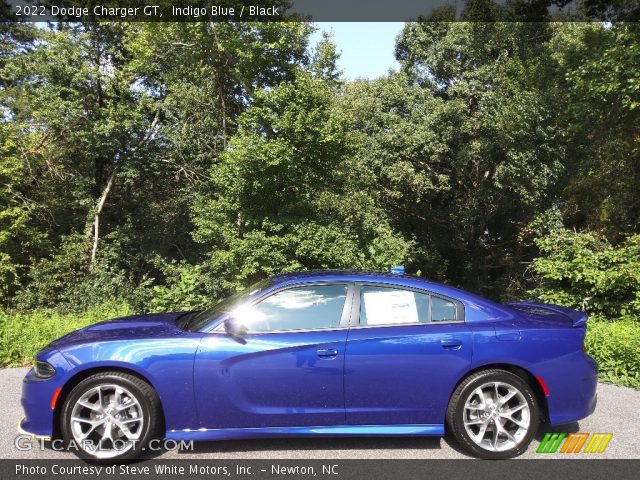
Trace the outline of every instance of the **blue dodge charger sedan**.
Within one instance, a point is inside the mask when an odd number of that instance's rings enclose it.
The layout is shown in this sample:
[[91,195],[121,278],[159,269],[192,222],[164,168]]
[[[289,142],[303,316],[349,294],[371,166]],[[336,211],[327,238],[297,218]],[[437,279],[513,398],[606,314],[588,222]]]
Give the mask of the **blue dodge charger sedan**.
[[325,271],[285,274],[266,279],[212,307],[198,312],[139,315],[95,324],[57,339],[37,354],[34,365],[24,379],[22,400],[25,416],[19,429],[37,436],[61,438],[85,458],[110,461],[136,458],[151,439],[194,440],[295,436],[441,436],[448,430],[465,450],[478,457],[498,459],[518,455],[526,449],[541,422],[560,424],[580,420],[593,412],[596,404],[596,364],[583,350],[587,314],[559,306],[528,302],[499,304],[458,289],[411,276],[382,273]]

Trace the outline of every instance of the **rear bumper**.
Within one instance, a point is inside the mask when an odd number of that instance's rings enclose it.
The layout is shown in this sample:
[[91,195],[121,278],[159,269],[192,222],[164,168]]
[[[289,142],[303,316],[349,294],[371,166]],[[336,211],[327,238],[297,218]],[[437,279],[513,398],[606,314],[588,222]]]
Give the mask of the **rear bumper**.
[[580,353],[571,363],[571,368],[561,376],[550,375],[548,383],[550,393],[547,399],[549,410],[549,421],[551,425],[570,423],[580,420],[592,414],[595,410],[597,403],[597,366],[594,360],[586,354]]

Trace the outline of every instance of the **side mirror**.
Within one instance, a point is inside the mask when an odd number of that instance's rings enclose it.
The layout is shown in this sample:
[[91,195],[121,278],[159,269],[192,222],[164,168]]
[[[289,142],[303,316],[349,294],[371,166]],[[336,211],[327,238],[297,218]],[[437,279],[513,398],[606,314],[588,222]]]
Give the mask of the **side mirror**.
[[224,327],[227,334],[232,337],[237,339],[241,338],[248,333],[248,329],[244,323],[234,316],[229,316],[224,322]]

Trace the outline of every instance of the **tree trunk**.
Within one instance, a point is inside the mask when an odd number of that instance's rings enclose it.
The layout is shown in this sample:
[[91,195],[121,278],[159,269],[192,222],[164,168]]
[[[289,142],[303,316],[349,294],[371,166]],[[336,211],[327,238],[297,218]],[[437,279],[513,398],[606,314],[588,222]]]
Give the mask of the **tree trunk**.
[[90,261],[90,265],[95,265],[99,241],[100,225],[100,216],[107,198],[114,184],[119,165],[115,162],[113,170],[104,188],[96,206],[94,213],[93,228],[93,237]]
[[[93,213],[93,222],[87,229],[87,239],[92,239],[92,245],[90,259],[90,266],[94,265],[96,261],[100,235],[100,217],[109,194],[113,187],[118,171],[119,165],[119,161],[115,160],[113,169],[101,194],[98,200]],[[160,119],[161,108],[157,109],[153,120],[147,132],[137,145],[136,145],[128,152],[128,156],[134,154],[138,149],[149,141],[155,134],[157,125]]]

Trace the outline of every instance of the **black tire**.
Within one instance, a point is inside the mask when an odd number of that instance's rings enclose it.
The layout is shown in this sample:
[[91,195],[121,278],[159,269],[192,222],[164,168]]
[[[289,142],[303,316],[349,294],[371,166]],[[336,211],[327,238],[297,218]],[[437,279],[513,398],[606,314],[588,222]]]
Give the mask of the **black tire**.
[[[496,369],[487,369],[473,374],[463,380],[455,390],[450,400],[446,416],[447,428],[462,448],[473,456],[485,459],[506,459],[520,455],[525,451],[538,430],[540,419],[539,406],[531,386],[519,376],[506,370]],[[477,444],[468,433],[464,425],[465,403],[474,393],[478,388],[492,382],[498,382],[506,384],[515,388],[521,393],[529,408],[529,426],[526,432],[514,447],[499,451],[492,451]],[[482,437],[481,433],[477,433],[478,437]],[[483,411],[484,416],[489,414]],[[487,428],[496,428],[491,426]]]
[[[81,458],[101,462],[109,463],[137,459],[151,440],[162,436],[162,419],[160,403],[156,392],[148,383],[133,375],[115,371],[107,371],[91,375],[77,384],[67,396],[62,407],[60,418],[61,430],[63,440],[68,449],[72,451]],[[99,386],[105,387],[114,385],[123,388],[131,393],[140,406],[142,422],[139,433],[139,438],[131,443],[131,447],[126,450],[122,449],[112,456],[105,458],[92,453],[83,447],[82,442],[75,441],[71,423],[72,412],[78,400],[93,389]],[[119,450],[115,448],[111,450]]]

